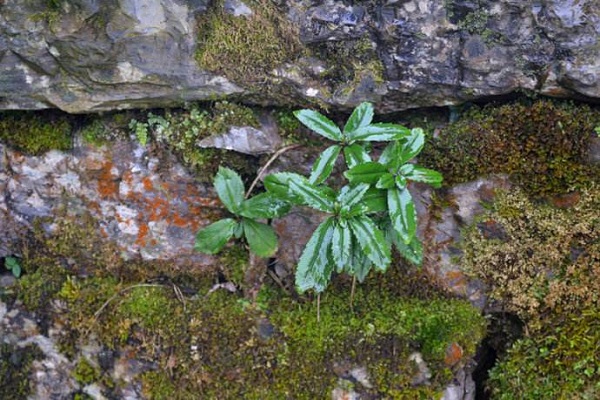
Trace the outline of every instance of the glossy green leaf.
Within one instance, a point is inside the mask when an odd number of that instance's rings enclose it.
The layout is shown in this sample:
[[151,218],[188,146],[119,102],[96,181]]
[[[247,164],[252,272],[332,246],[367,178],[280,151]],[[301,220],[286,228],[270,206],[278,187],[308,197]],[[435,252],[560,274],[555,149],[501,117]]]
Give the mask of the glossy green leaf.
[[355,143],[349,146],[344,147],[344,157],[348,168],[352,168],[359,164],[364,163],[370,162],[371,159],[368,153],[363,146],[357,143]]
[[289,203],[282,200],[270,193],[262,193],[242,202],[240,209],[239,214],[245,217],[254,219],[259,218],[274,218],[279,217],[287,213],[291,207]]
[[443,180],[442,174],[434,170],[429,169],[418,166],[414,166],[413,170],[404,175],[407,179],[418,182],[426,183],[431,185],[437,188],[441,187],[441,184]]
[[351,141],[386,141],[402,139],[410,134],[410,130],[402,125],[387,123],[376,123],[361,127],[354,131],[346,135]]
[[334,200],[331,196],[331,191],[325,188],[314,185],[303,179],[299,179],[291,176],[289,183],[291,191],[301,199],[303,204],[324,212],[333,213],[334,209]]
[[315,111],[306,109],[304,110],[295,111],[294,114],[299,121],[315,132],[333,141],[342,141],[343,137],[339,127],[332,121],[323,115]]
[[399,142],[400,146],[397,156],[398,157],[397,162],[402,165],[409,161],[417,155],[418,155],[423,148],[425,143],[425,136],[423,130],[420,128],[415,128],[410,131],[410,135],[404,139]]
[[360,202],[363,198],[370,186],[364,183],[362,183],[355,186],[344,186],[340,191],[336,200],[339,202],[344,209],[348,210],[354,205]]
[[372,261],[367,257],[358,245],[354,245],[353,250],[352,267],[348,274],[356,277],[361,284],[365,279],[368,275],[373,265]]
[[319,293],[323,291],[329,282],[331,273],[334,266],[329,257],[330,247],[333,236],[334,228],[334,222],[331,217],[322,222],[317,228],[307,243],[299,260],[295,276],[295,284],[298,292],[302,293],[308,290],[312,289]]
[[220,199],[227,209],[232,213],[237,214],[239,210],[240,206],[244,199],[244,186],[241,177],[234,171],[225,167],[220,167],[214,179],[214,186]]
[[410,262],[415,265],[418,266],[422,265],[423,259],[423,248],[421,243],[419,239],[415,236],[408,245],[401,240],[395,242],[395,245],[400,254]]
[[316,161],[313,165],[310,177],[308,182],[315,184],[319,184],[326,180],[330,175],[332,171],[339,154],[341,150],[341,147],[337,145],[333,145],[328,148],[322,152]]
[[407,180],[403,175],[399,174],[400,175],[395,176],[395,183],[397,188],[401,190],[405,189],[407,185]]
[[263,183],[268,192],[271,193],[278,198],[295,204],[301,204],[302,202],[301,198],[293,193],[290,188],[289,182],[291,178],[308,181],[306,178],[298,174],[285,172],[271,174],[265,177]]
[[239,239],[242,237],[244,233],[243,226],[241,223],[237,223],[234,229],[233,234],[234,238]]
[[392,227],[391,223],[388,223],[384,230],[386,237],[389,243],[394,245],[401,255],[406,259],[413,264],[418,266],[422,265],[423,259],[423,248],[421,242],[417,236],[414,237],[409,244],[405,244],[403,240],[396,231]]
[[199,231],[196,236],[195,247],[196,250],[206,254],[215,254],[219,252],[227,242],[234,234],[234,232],[238,223],[234,220],[230,218],[226,218],[213,223]]
[[272,227],[266,224],[258,222],[248,218],[243,218],[242,223],[244,231],[244,235],[252,252],[261,257],[270,257],[274,255],[277,250],[277,236]]
[[346,135],[371,124],[374,114],[374,109],[372,103],[364,102],[357,106],[354,110],[352,114],[345,125],[343,131]]
[[388,204],[389,214],[393,227],[400,236],[403,242],[407,245],[416,235],[417,217],[414,203],[411,195],[407,188],[401,190],[396,188],[387,191]]
[[366,213],[383,212],[387,211],[387,202],[386,191],[372,187],[364,194],[361,204],[365,205],[367,209]]
[[352,183],[364,183],[375,184],[380,178],[383,174],[388,172],[386,167],[380,163],[374,162],[368,162],[357,165],[344,173],[347,179]]
[[390,173],[384,173],[379,179],[376,184],[376,188],[381,189],[389,189],[395,186],[396,182],[394,175]]
[[348,221],[348,223],[352,230],[354,236],[357,240],[362,250],[378,269],[386,269],[391,261],[390,247],[385,238],[383,233],[368,216],[357,216]]
[[379,163],[385,165],[389,171],[397,171],[401,164],[401,159],[399,153],[401,149],[401,145],[397,140],[388,144],[384,149],[379,158]]
[[335,264],[337,272],[340,273],[352,262],[352,238],[349,226],[344,226],[340,223],[335,224],[332,239],[331,248],[332,258]]

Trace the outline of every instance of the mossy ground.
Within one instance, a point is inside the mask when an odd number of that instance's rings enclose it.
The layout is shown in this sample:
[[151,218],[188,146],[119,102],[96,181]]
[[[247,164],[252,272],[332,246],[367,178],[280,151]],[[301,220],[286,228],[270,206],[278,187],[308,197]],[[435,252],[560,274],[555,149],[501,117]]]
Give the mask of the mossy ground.
[[40,113],[16,112],[2,112],[0,115],[0,142],[4,142],[20,151],[33,155],[39,155],[50,150],[68,150],[72,147],[71,124],[68,117],[58,113],[50,112]]
[[[89,236],[94,222],[65,218],[56,233],[43,243],[40,235],[24,254],[23,262],[25,273],[19,284],[18,295],[28,309],[45,318],[47,327],[58,321],[64,328],[59,348],[70,357],[78,357],[78,347],[94,337],[102,346],[122,354],[132,354],[148,363],[149,367],[139,377],[147,398],[184,399],[207,398],[305,399],[328,398],[343,372],[344,366],[366,365],[374,389],[355,384],[356,390],[380,398],[433,398],[452,380],[452,368],[444,363],[446,347],[457,342],[464,351],[464,359],[472,356],[485,331],[485,320],[467,302],[449,298],[433,286],[424,275],[399,264],[389,274],[373,276],[357,290],[353,308],[349,303],[350,282],[340,279],[321,299],[319,323],[315,299],[294,300],[269,280],[253,305],[238,294],[220,289],[210,293],[211,287],[225,274],[217,270],[192,273],[185,277],[168,266],[115,260],[113,250],[101,247]],[[407,358],[414,351],[421,352],[433,372],[430,386],[412,387],[411,381],[417,369]],[[95,379],[106,383],[97,367],[97,360],[79,359],[73,376],[84,385]]]
[[270,89],[269,81],[272,77],[272,71],[287,61],[297,59],[305,50],[300,42],[295,28],[274,2],[263,0],[251,0],[246,3],[252,10],[252,16],[235,16],[225,11],[223,0],[213,2],[209,11],[201,16],[198,23],[199,28],[198,47],[196,59],[201,68],[224,75],[235,83],[245,86],[252,91],[260,92]]
[[183,109],[171,109],[160,112],[151,112],[146,115],[131,121],[130,128],[144,145],[152,143],[157,143],[164,146],[178,157],[198,177],[199,181],[207,182],[211,181],[219,166],[223,165],[238,171],[245,177],[253,176],[257,168],[258,158],[226,150],[205,148],[198,147],[200,140],[212,135],[224,133],[232,126],[259,126],[258,118],[251,108],[234,103],[223,101],[208,105],[192,104]]
[[420,156],[420,163],[443,173],[445,185],[450,186],[495,173],[509,174],[512,180],[533,197],[538,198],[563,194],[573,190],[590,181],[596,181],[600,175],[599,168],[587,165],[586,158],[590,139],[594,133],[594,127],[600,124],[600,111],[585,105],[576,105],[570,102],[547,100],[523,100],[500,106],[472,107],[461,115],[460,119],[443,129],[437,139],[431,139]]
[[582,190],[576,203],[567,208],[556,208],[551,205],[532,201],[522,191],[500,194],[488,212],[465,232],[463,246],[465,253],[462,261],[465,268],[488,285],[491,298],[506,311],[518,316],[526,325],[526,336],[515,342],[501,361],[491,372],[490,389],[496,399],[512,399],[517,392],[521,399],[555,398],[560,399],[596,399],[600,394],[600,363],[597,357],[600,342],[599,329],[600,319],[598,293],[600,289],[600,190],[597,185],[590,184]]

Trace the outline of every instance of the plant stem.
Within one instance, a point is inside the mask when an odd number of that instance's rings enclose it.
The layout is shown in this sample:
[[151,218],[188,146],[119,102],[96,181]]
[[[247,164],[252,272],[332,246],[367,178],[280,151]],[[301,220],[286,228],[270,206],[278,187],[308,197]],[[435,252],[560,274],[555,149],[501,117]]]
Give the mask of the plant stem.
[[320,292],[317,296],[317,322],[320,323]]
[[282,148],[277,151],[273,155],[258,172],[256,177],[245,194],[245,198],[247,199],[258,182],[261,178],[264,173],[271,164],[282,154],[287,151],[301,146],[298,144],[293,144],[295,145],[290,145]]
[[351,288],[350,305],[350,306],[353,311],[353,301],[355,293],[356,280],[356,276],[353,276],[352,284]]

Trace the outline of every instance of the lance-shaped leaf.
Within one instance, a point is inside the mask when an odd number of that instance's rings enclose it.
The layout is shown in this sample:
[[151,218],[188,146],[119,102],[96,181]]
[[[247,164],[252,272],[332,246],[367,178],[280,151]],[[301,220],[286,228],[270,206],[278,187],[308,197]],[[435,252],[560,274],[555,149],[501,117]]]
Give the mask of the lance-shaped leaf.
[[323,291],[329,281],[333,266],[329,259],[330,245],[332,240],[334,223],[331,217],[322,222],[317,228],[307,243],[299,260],[295,276],[295,282],[297,290],[302,293],[308,290],[312,289],[319,293]]
[[316,161],[313,165],[310,177],[308,182],[315,184],[319,184],[326,180],[330,175],[332,171],[341,149],[341,147],[337,145],[333,145],[328,148],[322,152]]
[[261,257],[269,257],[276,253],[277,247],[277,238],[276,234],[271,226],[253,220],[248,218],[243,218],[242,223],[244,231],[244,235],[252,252]]
[[376,188],[381,189],[389,189],[395,186],[396,183],[395,176],[390,173],[384,173],[379,179],[376,184]]
[[352,145],[344,147],[344,157],[348,168],[352,168],[357,165],[362,163],[366,163],[372,161],[368,153],[363,146],[357,143],[352,144]]
[[230,218],[226,218],[213,223],[199,231],[196,236],[195,247],[196,250],[206,254],[214,254],[218,253],[233,235],[238,223],[234,220]]
[[394,188],[387,191],[388,206],[390,219],[395,230],[406,244],[410,243],[415,236],[416,233],[417,217],[414,203],[411,195],[407,188],[402,189]]
[[439,188],[443,180],[442,174],[434,170],[429,169],[418,166],[414,166],[414,168],[409,173],[403,174],[409,180],[430,184],[434,187]]
[[334,208],[334,200],[331,196],[331,191],[325,188],[314,185],[303,179],[299,179],[292,176],[289,180],[289,184],[291,191],[301,199],[303,204],[324,212],[332,213]]
[[333,141],[342,141],[342,134],[338,126],[332,121],[316,111],[304,109],[304,110],[295,111],[294,114],[299,121],[315,132]]
[[385,238],[383,233],[368,216],[358,216],[347,221],[352,230],[353,234],[365,255],[374,263],[377,268],[385,270],[391,261],[391,256],[390,247]]
[[351,230],[347,224],[341,225],[343,224],[335,223],[331,245],[331,255],[336,267],[337,272],[340,273],[350,265],[352,261],[352,243]]
[[390,244],[393,244],[402,256],[414,265],[418,266],[422,265],[423,257],[423,248],[421,242],[417,236],[414,237],[409,244],[405,244],[403,240],[389,222],[384,228],[386,239]]
[[345,125],[343,132],[347,135],[359,129],[369,125],[372,121],[374,113],[373,104],[366,102],[362,102],[359,106],[355,108],[352,114]]
[[375,123],[360,128],[346,135],[352,141],[386,141],[402,139],[410,134],[410,130],[402,125],[387,123]]
[[[387,211],[387,202],[386,191],[371,187],[365,194],[362,200],[362,204],[366,206],[366,213],[382,212]],[[352,213],[352,210],[349,212]]]
[[265,177],[263,183],[268,192],[281,199],[296,204],[301,204],[302,202],[301,198],[293,193],[290,188],[289,182],[291,178],[308,181],[306,178],[298,174],[285,172],[271,174]]
[[380,178],[384,174],[388,172],[386,167],[380,163],[374,162],[368,162],[357,165],[344,173],[347,179],[352,183],[362,183],[375,184]]
[[399,142],[399,148],[397,154],[397,161],[400,165],[404,164],[413,158],[420,153],[424,146],[425,142],[425,136],[421,128],[415,128],[410,131],[410,135],[406,137],[406,138]]
[[214,185],[218,195],[225,207],[232,213],[237,214],[239,210],[240,206],[244,199],[244,186],[241,177],[234,171],[225,167],[220,167],[214,179]]
[[274,218],[279,217],[287,213],[290,208],[290,204],[276,197],[270,193],[262,193],[242,202],[239,212],[239,214],[245,217],[254,219],[261,218]]
[[366,193],[370,186],[364,183],[362,183],[355,186],[344,186],[340,191],[337,197],[337,200],[341,205],[343,209],[348,210],[353,206],[361,201]]
[[351,270],[348,271],[350,275],[354,276],[358,279],[361,284],[364,280],[368,275],[373,265],[372,261],[368,258],[356,243],[353,248],[352,266]]
[[379,158],[379,163],[385,165],[389,171],[397,171],[401,164],[401,159],[399,155],[401,149],[401,145],[397,140],[388,144],[385,148],[381,154]]

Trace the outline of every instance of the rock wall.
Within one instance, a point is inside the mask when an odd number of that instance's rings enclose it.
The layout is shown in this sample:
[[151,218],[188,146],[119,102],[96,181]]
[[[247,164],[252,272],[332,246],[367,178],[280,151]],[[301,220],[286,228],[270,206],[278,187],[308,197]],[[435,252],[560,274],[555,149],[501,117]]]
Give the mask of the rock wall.
[[[26,109],[59,108],[73,114],[127,108],[172,106],[187,101],[234,97],[265,104],[319,104],[346,111],[365,99],[376,103],[381,113],[419,107],[448,105],[525,90],[557,97],[600,98],[600,5],[595,0],[493,1],[489,0],[329,1],[286,0],[277,2],[226,0],[211,2],[204,0],[91,0],[47,1],[6,0],[0,3],[0,109]],[[230,29],[247,41],[247,46],[225,40]]]

